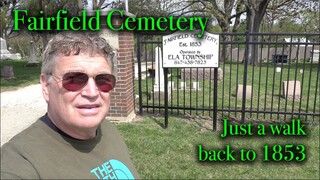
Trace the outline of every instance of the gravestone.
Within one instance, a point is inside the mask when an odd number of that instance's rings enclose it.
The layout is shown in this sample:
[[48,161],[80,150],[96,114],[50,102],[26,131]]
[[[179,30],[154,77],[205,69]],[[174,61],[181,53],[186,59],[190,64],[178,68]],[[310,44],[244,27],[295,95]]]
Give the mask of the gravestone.
[[[239,100],[240,99],[243,97],[243,86],[242,84],[238,84],[237,88],[237,92],[236,96]],[[246,87],[246,99],[250,99],[252,94],[252,86],[248,85]]]
[[8,48],[5,39],[0,38],[0,60],[19,60],[21,59],[21,55],[19,53],[13,54],[10,53],[7,48]]
[[179,90],[180,89],[187,89],[186,82],[180,82]]
[[13,67],[11,66],[4,66],[2,69],[1,73],[1,77],[8,78],[14,78],[14,76]]
[[[185,69],[181,69],[181,79],[186,80],[200,80],[204,78],[205,80],[209,80],[209,79],[213,80],[214,78],[214,69],[212,68],[183,68]],[[223,79],[223,71],[219,66],[218,71],[218,77],[217,77],[219,81]]]
[[9,50],[8,52],[6,41],[4,39],[0,38],[1,48],[1,55],[4,54],[10,54]]
[[[153,88],[153,94],[155,99],[157,99],[160,97],[161,100],[164,100],[164,94],[165,90],[164,83],[165,85],[164,78],[164,74],[162,54],[161,52],[162,52],[160,47],[156,47],[155,50],[155,82]],[[171,91],[168,86],[168,100],[170,99]]]
[[282,84],[282,88],[283,86],[282,92],[283,98],[287,99],[292,100],[292,99],[299,100],[301,96],[301,90],[300,81],[283,81]]
[[276,70],[276,72],[280,73],[281,71],[281,67],[277,67]]
[[318,63],[320,58],[319,53],[320,55],[320,50],[312,50],[314,51],[310,51],[310,61],[311,59],[313,63]]
[[39,58],[37,56],[37,50],[35,45],[33,41],[30,41],[30,60],[27,64],[26,66],[28,67],[32,67],[40,65],[39,64]]
[[160,47],[156,47],[155,50],[155,78],[154,91],[157,91],[164,92],[164,71],[162,65],[162,60],[161,49]]
[[199,86],[199,82],[193,82],[192,85],[192,89],[196,90],[200,90]]
[[170,89],[174,90],[174,81],[168,81],[168,89]]

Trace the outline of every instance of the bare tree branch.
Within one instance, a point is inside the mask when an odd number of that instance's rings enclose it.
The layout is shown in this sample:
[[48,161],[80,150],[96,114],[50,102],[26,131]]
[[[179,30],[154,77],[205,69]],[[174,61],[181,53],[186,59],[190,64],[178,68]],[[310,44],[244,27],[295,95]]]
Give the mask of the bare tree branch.
[[[190,3],[186,5],[188,6],[186,6],[181,9],[176,10],[169,13],[169,15],[179,12],[182,12],[195,4],[200,2],[200,0],[196,0],[198,1],[190,1],[192,2],[186,1],[180,1],[180,3],[186,2]],[[188,11],[189,13],[193,11],[191,10]],[[182,13],[183,15],[187,13]]]

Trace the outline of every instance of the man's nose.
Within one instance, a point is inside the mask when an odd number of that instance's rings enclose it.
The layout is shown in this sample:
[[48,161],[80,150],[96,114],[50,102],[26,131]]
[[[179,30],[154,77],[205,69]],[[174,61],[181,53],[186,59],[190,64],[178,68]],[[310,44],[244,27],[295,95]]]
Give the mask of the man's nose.
[[87,83],[83,89],[82,88],[81,94],[84,96],[91,97],[95,97],[99,95],[99,90],[95,83],[95,80],[93,78],[89,78]]

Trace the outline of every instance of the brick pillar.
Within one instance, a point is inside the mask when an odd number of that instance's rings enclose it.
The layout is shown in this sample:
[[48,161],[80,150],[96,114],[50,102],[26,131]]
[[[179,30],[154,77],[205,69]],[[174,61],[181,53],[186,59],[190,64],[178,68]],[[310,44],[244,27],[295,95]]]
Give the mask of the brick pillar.
[[[110,120],[119,121],[123,121],[130,122],[135,116],[134,107],[135,109],[134,80],[134,35],[132,31],[114,31],[110,30],[105,21],[101,21],[101,28],[100,35],[106,39],[109,43],[117,52],[116,56],[117,60],[113,63],[117,64],[114,68],[114,74],[117,78],[116,87],[112,90],[111,95],[111,100],[109,112],[106,118]],[[119,16],[119,14],[114,14],[112,18],[112,24],[115,28],[119,28],[119,27],[128,16],[134,17],[136,16],[128,12],[124,12],[124,16]],[[101,19],[105,20],[109,12],[108,10],[104,11],[104,10],[100,12],[101,14]],[[87,11],[87,19],[95,15],[95,11]]]
[[134,90],[134,37],[133,32],[127,31],[118,31],[119,46],[117,54],[117,66],[115,69],[117,76],[117,81],[116,86],[111,95],[111,101],[109,113],[107,118],[111,120],[120,121],[125,121],[130,122],[135,116],[134,108],[135,106],[134,101],[135,99]]

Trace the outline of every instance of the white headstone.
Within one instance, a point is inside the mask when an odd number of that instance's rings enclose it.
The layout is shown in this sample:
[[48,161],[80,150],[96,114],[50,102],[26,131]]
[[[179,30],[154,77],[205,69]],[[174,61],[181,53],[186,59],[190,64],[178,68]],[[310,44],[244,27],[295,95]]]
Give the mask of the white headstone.
[[0,53],[3,54],[10,54],[10,53],[7,49],[7,45],[5,40],[2,38],[0,38],[1,47],[0,45],[1,49]]
[[199,83],[197,82],[193,82],[193,89],[198,90],[199,90]]
[[33,41],[30,41],[30,58],[32,62],[37,62],[37,51],[35,45]]
[[180,82],[180,89],[182,89],[186,88],[186,82]]
[[162,62],[162,52],[160,47],[156,47],[155,50],[155,78],[154,91],[159,91],[164,92],[164,72]]
[[11,55],[9,51],[7,49],[7,45],[5,39],[0,38],[1,47],[0,56],[0,60],[6,59],[10,59],[10,55]]
[[39,64],[39,63],[37,55],[37,50],[35,45],[33,41],[30,41],[30,60],[27,65],[28,66],[38,66]]
[[319,62],[320,58],[320,50],[313,50],[312,52],[311,50],[310,59],[312,59],[312,62],[317,63]]
[[168,89],[174,89],[174,81],[168,81]]
[[276,70],[276,72],[281,72],[281,67],[277,67]]
[[1,47],[0,52],[0,60],[6,59],[19,60],[21,59],[21,55],[19,53],[13,54],[10,53],[7,48],[7,44],[5,40],[5,39],[0,38],[0,45],[1,43],[0,49]]

